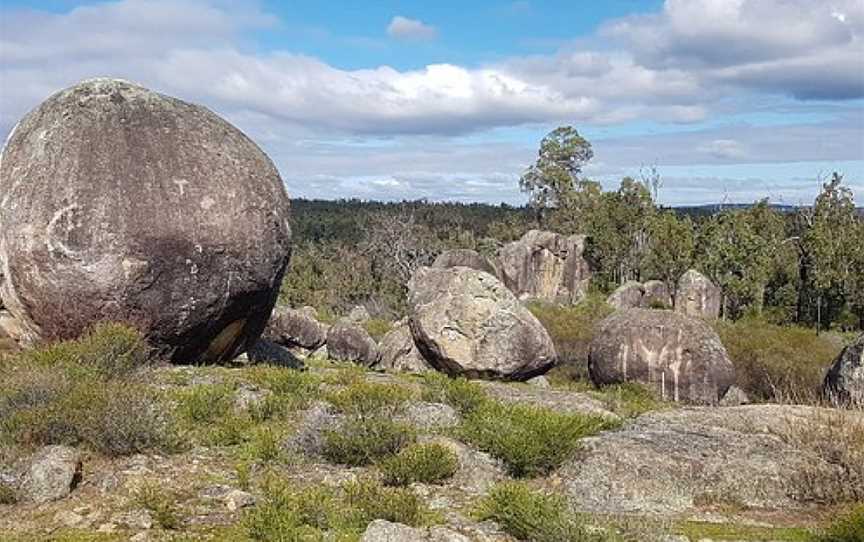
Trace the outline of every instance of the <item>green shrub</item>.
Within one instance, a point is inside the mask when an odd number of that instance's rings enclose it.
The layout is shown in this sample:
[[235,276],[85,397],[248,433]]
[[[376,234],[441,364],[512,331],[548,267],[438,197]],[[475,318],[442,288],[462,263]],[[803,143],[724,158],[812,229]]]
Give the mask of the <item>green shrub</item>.
[[477,409],[488,400],[488,396],[481,386],[462,377],[452,378],[437,372],[428,372],[423,375],[424,383],[426,387],[422,397],[425,401],[446,403],[455,409],[463,415],[467,415]]
[[177,396],[178,402],[176,413],[180,419],[190,424],[196,425],[212,423],[218,421],[228,415],[234,403],[234,387],[227,384],[201,384],[178,392]]
[[601,417],[578,414],[559,413],[542,407],[488,401],[464,419],[458,430],[460,436],[480,449],[504,461],[510,474],[516,477],[528,477],[547,474],[565,462],[579,446],[579,439],[594,434],[599,431],[613,427],[613,423]]
[[480,503],[477,513],[480,520],[492,520],[500,524],[504,531],[520,540],[536,542],[574,542],[601,541],[605,538],[598,534],[591,534],[583,525],[579,518],[569,511],[563,498],[538,492],[520,482],[507,482],[494,487]]
[[820,398],[823,373],[840,351],[840,347],[826,335],[817,335],[813,330],[795,326],[779,326],[754,318],[746,318],[735,322],[717,321],[715,327],[736,369],[737,384],[753,400],[773,400],[803,402],[817,402]]
[[375,318],[371,318],[363,322],[362,326],[376,342],[380,341],[392,328],[393,326],[392,322],[384,319]]
[[352,418],[347,420],[336,429],[324,431],[324,443],[322,454],[332,462],[354,466],[358,466],[370,464],[397,453],[406,445],[414,440],[415,434],[412,427],[406,424],[394,421],[390,418],[379,415],[379,417]]
[[411,491],[405,489],[387,488],[371,480],[364,480],[348,483],[338,489],[321,486],[298,488],[286,482],[270,479],[264,483],[262,500],[246,513],[241,521],[241,527],[250,539],[258,541],[284,541],[357,540],[370,522],[378,518],[411,525],[422,525],[428,516],[428,511]]
[[364,525],[378,519],[414,526],[419,526],[427,520],[428,512],[421,500],[409,488],[392,488],[384,487],[373,480],[360,480],[347,483],[344,487],[346,504],[355,510],[359,517],[359,522]]
[[560,371],[566,371],[572,380],[588,380],[588,353],[589,345],[593,338],[597,324],[614,311],[605,301],[605,296],[597,292],[593,292],[575,306],[566,306],[537,302],[533,302],[528,305],[529,309],[547,330],[554,343],[558,355]]
[[101,323],[96,325],[82,337],[72,343],[77,348],[78,362],[85,366],[94,368],[105,377],[115,377],[124,375],[148,363],[151,358],[151,351],[140,332],[126,325],[114,323]]
[[864,538],[864,505],[859,505],[849,513],[841,517],[823,532],[814,537],[814,542],[861,542]]
[[349,416],[363,417],[392,414],[402,407],[410,397],[410,393],[404,388],[394,385],[372,383],[361,380],[354,382],[343,389],[329,395],[327,399],[338,411]]
[[180,510],[177,504],[175,495],[166,491],[154,484],[148,483],[138,488],[134,495],[134,502],[139,506],[149,511],[156,523],[164,529],[176,530],[181,526],[182,520]]
[[285,368],[261,366],[256,366],[248,369],[246,374],[251,381],[261,387],[270,391],[272,395],[265,400],[265,404],[270,403],[266,408],[272,408],[272,412],[278,412],[286,409],[293,410],[306,408],[311,401],[319,398],[320,377],[312,373]]
[[335,429],[324,432],[323,455],[331,461],[354,466],[373,463],[396,453],[404,446],[414,440],[415,436],[412,427],[406,424],[394,421],[394,415],[410,397],[410,393],[405,389],[398,386],[372,383],[358,379],[346,387],[329,395],[328,399],[337,411],[345,416],[344,421]]
[[36,446],[55,444],[85,445],[106,455],[112,456],[133,454],[152,449],[171,450],[177,446],[171,421],[164,414],[167,408],[158,397],[144,385],[128,381],[124,378],[108,379],[65,358],[61,364],[43,365],[44,361],[66,347],[68,343],[33,351],[0,367],[0,437],[5,443]]
[[456,454],[449,448],[443,445],[435,443],[415,444],[406,447],[396,455],[385,460],[379,465],[385,485],[394,486],[406,486],[412,483],[417,482],[429,484],[438,482],[452,477],[458,469],[459,463]]
[[280,444],[280,436],[278,432],[269,427],[264,426],[256,428],[252,435],[247,447],[247,455],[249,458],[265,462],[270,462],[278,459],[282,452]]

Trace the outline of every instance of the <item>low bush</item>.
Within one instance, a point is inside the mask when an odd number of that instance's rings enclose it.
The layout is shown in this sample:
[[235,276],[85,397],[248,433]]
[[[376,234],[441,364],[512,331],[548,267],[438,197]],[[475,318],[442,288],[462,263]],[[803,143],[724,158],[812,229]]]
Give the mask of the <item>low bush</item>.
[[362,380],[354,382],[346,387],[329,395],[327,399],[337,411],[349,416],[363,417],[368,416],[376,416],[380,414],[389,415],[401,408],[410,397],[408,390],[399,386],[366,382]]
[[177,446],[176,435],[165,405],[148,387],[131,379],[129,374],[149,360],[142,338],[133,330],[114,324],[101,324],[79,340],[57,343],[25,352],[7,359],[0,367],[0,439],[7,444],[34,446],[54,444],[83,445],[107,455],[127,455],[153,449],[168,451]]
[[717,321],[715,327],[736,369],[737,384],[752,400],[806,402],[819,402],[824,372],[842,348],[826,334],[818,335],[811,329],[794,326],[780,326],[755,318],[746,318],[735,322]]
[[481,502],[476,514],[480,520],[492,520],[498,523],[506,532],[519,540],[535,542],[600,542],[605,539],[601,534],[593,533],[586,529],[578,516],[570,512],[563,498],[535,491],[523,483],[517,482],[508,482],[495,486]]
[[410,397],[410,393],[405,389],[398,386],[371,383],[360,380],[328,396],[329,401],[339,413],[344,414],[344,419],[338,427],[324,432],[323,456],[334,462],[355,466],[373,463],[396,453],[415,438],[413,428],[409,425],[394,420],[394,415]]
[[182,523],[182,518],[180,510],[177,504],[177,497],[172,493],[161,488],[158,485],[151,483],[140,486],[135,492],[134,499],[135,504],[149,511],[153,519],[158,525],[164,529],[174,530],[179,528]]
[[264,426],[256,428],[252,433],[246,447],[246,456],[251,459],[264,462],[272,462],[279,458],[282,453],[282,449],[280,443],[280,436],[279,432],[270,427]]
[[593,292],[575,306],[565,306],[539,302],[532,302],[528,308],[547,330],[554,343],[558,357],[559,372],[566,372],[571,380],[588,380],[588,351],[598,323],[614,311],[605,301],[605,296],[597,292]]
[[213,423],[222,419],[228,415],[234,403],[234,387],[227,384],[200,384],[187,389],[181,390],[177,393],[178,404],[175,411],[178,417],[187,423],[195,425]]
[[263,497],[257,505],[246,513],[241,522],[242,529],[250,539],[258,541],[331,540],[357,540],[370,522],[376,519],[383,519],[410,525],[420,525],[426,521],[428,511],[413,493],[405,489],[384,487],[370,480],[363,480],[346,484],[340,488],[331,488],[322,486],[298,488],[286,482],[270,479],[263,486]]
[[852,412],[837,410],[833,411],[814,411],[809,419],[788,422],[779,435],[797,449],[809,453],[822,460],[805,463],[788,483],[790,496],[801,502],[825,504],[836,504],[864,502],[864,425]]
[[635,382],[628,382],[620,384],[607,386],[600,391],[593,390],[589,392],[600,399],[608,409],[623,417],[635,417],[647,412],[669,407],[674,405],[658,399],[657,394],[651,389],[643,384]]
[[390,486],[406,486],[416,482],[429,484],[438,482],[452,477],[458,469],[459,463],[457,456],[451,449],[443,445],[434,443],[414,444],[406,447],[396,455],[385,460],[379,464],[384,484]]
[[17,494],[14,488],[4,483],[0,482],[0,505],[10,505],[14,504],[18,501]]
[[291,410],[302,409],[307,407],[309,403],[319,397],[320,378],[313,373],[286,368],[259,366],[248,368],[246,374],[251,381],[262,388],[270,391],[272,395],[267,400],[276,411],[280,411],[284,408]]
[[366,416],[362,418],[353,418],[347,420],[336,429],[324,431],[324,443],[322,453],[331,462],[353,466],[359,466],[374,463],[399,452],[403,447],[414,440],[415,434],[412,427],[404,423],[396,422],[389,418],[379,415],[379,417]]
[[452,378],[437,372],[428,372],[423,375],[425,390],[422,396],[424,401],[446,403],[463,415],[470,414],[490,399],[481,386],[462,377]]
[[461,438],[504,462],[511,475],[517,477],[529,477],[547,474],[568,460],[580,445],[579,439],[616,425],[602,417],[579,414],[560,413],[541,407],[488,401],[467,416],[457,430]]
[[838,519],[824,531],[814,537],[814,542],[859,542],[864,541],[864,504],[859,505],[847,514],[842,516]]
[[348,483],[343,487],[345,494],[345,503],[357,514],[359,522],[364,526],[377,519],[414,526],[419,526],[426,522],[429,514],[422,501],[409,488],[391,488],[385,487],[374,481],[366,479]]

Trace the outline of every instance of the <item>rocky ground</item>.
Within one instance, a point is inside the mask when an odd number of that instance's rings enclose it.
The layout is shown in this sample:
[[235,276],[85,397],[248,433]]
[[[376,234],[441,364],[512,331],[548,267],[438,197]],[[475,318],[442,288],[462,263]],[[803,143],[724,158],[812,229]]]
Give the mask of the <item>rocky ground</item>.
[[[459,439],[460,405],[436,395],[424,377],[378,373],[319,360],[299,377],[308,387],[295,389],[281,416],[261,416],[261,407],[288,395],[277,374],[293,369],[166,367],[148,369],[144,378],[186,416],[177,450],[111,458],[86,450],[42,449],[43,471],[29,449],[8,462],[3,477],[22,480],[16,503],[0,505],[0,540],[255,540],[246,517],[268,499],[266,485],[274,479],[292,488],[327,487],[338,490],[353,481],[381,478],[377,466],[342,466],[321,456],[322,433],[340,420],[328,399],[361,381],[403,388],[409,399],[393,415],[416,429],[418,442],[438,442],[454,452],[459,464],[453,476],[438,483],[412,483],[409,488],[427,512],[413,527],[377,518],[364,531],[341,531],[326,540],[365,540],[496,541],[515,540],[506,527],[480,517],[477,504],[497,484],[509,480],[513,472],[500,460]],[[527,485],[541,492],[565,496],[569,508],[582,513],[591,530],[609,535],[608,540],[808,540],[809,532],[849,506],[849,500],[837,499],[850,474],[825,454],[826,439],[840,446],[850,424],[864,427],[864,413],[787,405],[754,405],[731,407],[682,407],[654,401],[619,389],[603,393],[575,386],[550,388],[543,378],[533,383],[478,382],[485,395],[504,404],[526,404],[556,412],[584,414],[606,420],[616,427],[585,438],[574,455],[549,473],[527,478]],[[231,403],[219,420],[194,411],[227,400]]]

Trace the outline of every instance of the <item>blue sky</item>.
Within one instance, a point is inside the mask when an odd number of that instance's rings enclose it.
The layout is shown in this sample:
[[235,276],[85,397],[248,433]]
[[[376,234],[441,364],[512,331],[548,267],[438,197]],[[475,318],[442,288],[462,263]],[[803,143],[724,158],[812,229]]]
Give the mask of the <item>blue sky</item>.
[[664,179],[661,202],[674,205],[726,201],[744,202],[766,197],[785,204],[809,201],[818,189],[818,179],[839,168],[855,192],[864,193],[864,4],[858,0],[696,0],[576,2],[571,1],[307,2],[251,2],[222,0],[4,1],[0,5],[0,136],[8,133],[20,117],[51,93],[87,77],[116,76],[210,107],[251,135],[273,157],[292,195],[309,197],[416,198],[522,203],[516,179],[534,157],[540,138],[557,125],[572,124],[595,145],[595,158],[584,173],[612,188],[623,175],[637,175],[641,167],[656,164]]

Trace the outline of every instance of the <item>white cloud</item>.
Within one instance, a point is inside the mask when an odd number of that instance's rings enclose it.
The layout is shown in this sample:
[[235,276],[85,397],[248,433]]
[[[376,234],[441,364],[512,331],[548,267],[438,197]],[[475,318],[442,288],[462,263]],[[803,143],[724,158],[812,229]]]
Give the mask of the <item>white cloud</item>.
[[436,38],[438,33],[436,28],[421,21],[398,15],[393,17],[387,28],[387,34],[391,37],[398,39],[413,40],[431,40]]
[[[65,14],[3,10],[0,14],[0,138],[22,115],[52,92],[83,79],[101,75],[128,78],[160,91],[209,106],[248,132],[275,159],[295,196],[473,199],[522,201],[515,179],[536,153],[536,142],[495,144],[480,137],[478,145],[461,134],[525,126],[535,132],[564,122],[593,127],[639,121],[694,123],[713,116],[720,108],[739,107],[740,86],[757,93],[834,98],[861,97],[860,51],[864,10],[859,0],[725,0],[668,1],[663,11],[648,17],[631,17],[609,24],[601,37],[560,49],[556,54],[504,59],[496,63],[472,67],[443,63],[405,71],[383,66],[352,70],[340,69],[315,58],[283,51],[259,52],[244,42],[244,32],[280,23],[250,3],[215,0],[125,0],[77,8]],[[860,107],[858,114],[818,123],[765,128],[738,126],[674,134],[596,140],[592,175],[617,177],[644,162],[665,165],[749,163],[794,160],[862,160]],[[682,185],[681,202],[712,199],[718,188],[706,183],[701,190]],[[781,21],[795,32],[774,32],[766,6],[774,10],[772,21]]]

